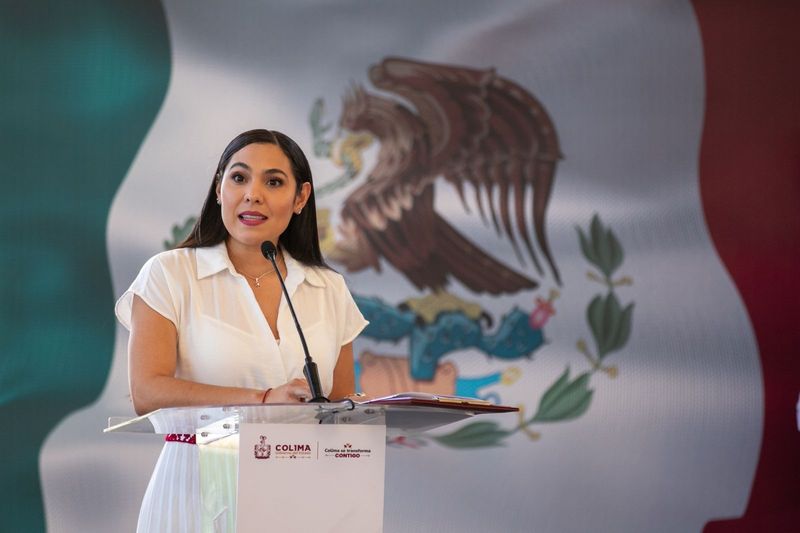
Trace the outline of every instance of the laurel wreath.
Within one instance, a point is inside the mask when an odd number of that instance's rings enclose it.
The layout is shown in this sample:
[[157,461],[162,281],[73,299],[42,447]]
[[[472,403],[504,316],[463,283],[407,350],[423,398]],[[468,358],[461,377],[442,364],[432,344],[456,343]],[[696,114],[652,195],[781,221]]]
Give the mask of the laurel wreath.
[[[541,432],[533,429],[545,424],[576,419],[586,413],[591,404],[594,392],[590,387],[591,378],[599,371],[614,379],[618,374],[618,367],[606,365],[607,358],[624,347],[630,339],[634,302],[622,306],[616,293],[616,288],[633,285],[632,279],[627,276],[617,278],[616,274],[624,260],[624,251],[612,230],[603,225],[598,215],[594,213],[587,232],[576,226],[582,254],[595,269],[587,272],[587,278],[604,286],[605,293],[596,294],[586,307],[586,318],[594,343],[594,352],[583,338],[577,339],[576,348],[588,361],[590,367],[572,379],[569,364],[557,379],[548,387],[539,400],[537,410],[530,418],[526,418],[524,406],[520,406],[518,425],[506,430],[497,421],[481,421],[469,423],[448,434],[428,437],[442,445],[453,448],[474,448],[500,446],[506,439],[519,432],[524,433],[533,440],[541,439]],[[405,443],[403,438],[398,444],[423,445],[424,439],[417,438]]]

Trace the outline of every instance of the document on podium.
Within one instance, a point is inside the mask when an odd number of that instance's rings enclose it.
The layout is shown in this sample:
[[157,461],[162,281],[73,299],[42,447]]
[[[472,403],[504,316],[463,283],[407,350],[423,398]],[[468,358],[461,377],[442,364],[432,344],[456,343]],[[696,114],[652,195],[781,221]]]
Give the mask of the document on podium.
[[361,405],[404,405],[431,406],[444,408],[468,410],[483,413],[493,412],[498,413],[520,411],[517,407],[497,405],[483,399],[449,395],[444,395],[416,392],[402,392],[387,396],[367,399],[356,402]]

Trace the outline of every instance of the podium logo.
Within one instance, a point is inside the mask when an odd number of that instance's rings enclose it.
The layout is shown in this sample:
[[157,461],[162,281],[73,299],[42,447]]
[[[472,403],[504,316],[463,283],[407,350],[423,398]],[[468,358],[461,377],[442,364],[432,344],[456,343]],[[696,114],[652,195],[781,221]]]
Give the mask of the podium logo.
[[271,445],[266,443],[266,436],[260,435],[258,443],[254,445],[254,455],[255,459],[269,459],[271,455]]
[[312,445],[305,443],[281,443],[274,446],[276,459],[312,459]]
[[324,455],[327,457],[331,457],[335,459],[356,459],[365,458],[371,456],[373,450],[366,448],[356,448],[350,443],[344,443],[341,448],[334,448],[330,447],[324,449]]

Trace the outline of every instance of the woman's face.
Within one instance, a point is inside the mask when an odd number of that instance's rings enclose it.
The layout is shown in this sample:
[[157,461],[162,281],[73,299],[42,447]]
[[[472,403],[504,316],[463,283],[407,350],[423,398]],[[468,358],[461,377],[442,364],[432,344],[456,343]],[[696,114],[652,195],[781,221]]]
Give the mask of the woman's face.
[[217,196],[220,202],[223,222],[230,236],[229,245],[260,248],[262,242],[269,240],[277,244],[279,237],[286,229],[292,216],[304,207],[311,191],[311,183],[306,183],[298,190],[289,159],[277,145],[264,143],[255,143],[246,146],[232,156],[216,188]]

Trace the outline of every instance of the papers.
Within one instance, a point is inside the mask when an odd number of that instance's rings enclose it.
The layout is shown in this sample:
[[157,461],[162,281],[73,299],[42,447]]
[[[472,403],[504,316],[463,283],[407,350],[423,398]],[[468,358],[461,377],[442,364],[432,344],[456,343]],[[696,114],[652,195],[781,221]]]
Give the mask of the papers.
[[477,411],[506,412],[518,411],[518,408],[507,406],[495,405],[488,401],[483,399],[449,395],[443,395],[418,392],[402,392],[391,395],[377,398],[368,399],[355,402],[362,405],[376,404],[374,405],[419,405],[434,406],[446,408],[470,409]]

